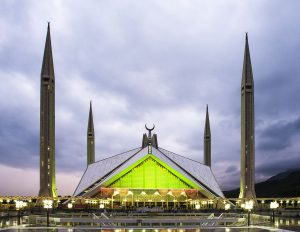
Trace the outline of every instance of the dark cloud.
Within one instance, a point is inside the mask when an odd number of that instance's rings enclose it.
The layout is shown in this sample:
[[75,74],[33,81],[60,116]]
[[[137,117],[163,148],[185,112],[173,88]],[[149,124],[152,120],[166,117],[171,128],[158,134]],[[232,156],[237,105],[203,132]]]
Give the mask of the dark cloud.
[[289,154],[285,154],[284,157],[279,158],[281,159],[269,159],[268,162],[264,163],[261,164],[256,167],[256,172],[258,176],[260,175],[267,176],[271,176],[280,172],[286,171],[287,170],[298,169],[300,165],[300,161],[299,154],[298,152],[297,156],[292,156]]
[[225,171],[225,172],[229,174],[230,173],[234,173],[232,172],[236,173],[239,169],[235,166],[232,165],[232,166],[227,167]]
[[291,139],[295,137],[296,135],[300,135],[300,117],[297,118],[290,121],[281,121],[268,125],[268,127],[261,131],[259,135],[258,144],[258,149],[265,151],[283,150],[291,145]]

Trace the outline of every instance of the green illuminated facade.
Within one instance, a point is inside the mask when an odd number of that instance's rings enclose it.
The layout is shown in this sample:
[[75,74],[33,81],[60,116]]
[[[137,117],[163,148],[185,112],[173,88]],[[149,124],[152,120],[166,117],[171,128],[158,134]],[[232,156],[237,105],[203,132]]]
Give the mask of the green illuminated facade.
[[178,172],[162,162],[154,156],[149,154],[134,164],[116,175],[103,184],[103,186],[111,188],[119,188],[142,189],[190,189],[198,187],[195,184]]

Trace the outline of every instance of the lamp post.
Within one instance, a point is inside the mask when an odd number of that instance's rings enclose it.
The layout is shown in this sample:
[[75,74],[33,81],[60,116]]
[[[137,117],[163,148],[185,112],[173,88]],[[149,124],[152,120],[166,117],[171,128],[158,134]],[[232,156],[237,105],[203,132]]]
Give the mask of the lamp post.
[[250,226],[250,215],[251,211],[253,208],[253,201],[251,200],[247,201],[245,203],[245,209],[248,210],[248,226]]
[[15,202],[15,206],[18,213],[18,217],[17,224],[20,225],[21,223],[21,212],[22,208],[27,206],[27,203],[19,200],[16,200]]
[[274,224],[275,220],[275,211],[279,206],[278,202],[276,201],[274,201],[270,203],[270,208],[272,211],[272,221]]
[[47,227],[49,227],[49,209],[52,209],[53,205],[53,201],[51,200],[43,200],[43,206],[47,211]]
[[229,203],[226,203],[224,207],[225,209],[225,211],[230,210],[231,206]]

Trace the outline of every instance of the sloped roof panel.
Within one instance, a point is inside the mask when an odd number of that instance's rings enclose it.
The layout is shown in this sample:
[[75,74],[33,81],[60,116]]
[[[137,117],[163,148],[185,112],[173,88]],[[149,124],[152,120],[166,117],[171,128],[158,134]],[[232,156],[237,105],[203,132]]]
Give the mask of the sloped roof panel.
[[169,151],[162,148],[159,148],[160,151],[168,157],[179,166],[185,170],[197,179],[206,186],[217,194],[222,197],[224,197],[224,196],[213,174],[211,169],[207,166],[198,162],[185,157],[181,156]]
[[75,196],[79,194],[87,188],[94,184],[94,183],[102,178],[117,167],[123,163],[132,156],[140,150],[141,150],[141,148],[137,148],[132,150],[104,159],[94,163],[88,166],[79,183],[74,193],[74,197]]
[[103,184],[108,180],[118,173],[130,166],[136,162],[141,159],[145,156],[148,155],[148,147],[144,148],[138,152],[128,160],[121,165],[108,175],[95,186],[96,187]]

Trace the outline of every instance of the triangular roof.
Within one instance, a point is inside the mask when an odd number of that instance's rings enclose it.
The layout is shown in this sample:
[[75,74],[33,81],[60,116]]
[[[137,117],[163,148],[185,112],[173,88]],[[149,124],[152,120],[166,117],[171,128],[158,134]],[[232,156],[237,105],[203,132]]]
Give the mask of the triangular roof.
[[[129,167],[144,157],[148,155],[148,147],[142,149],[138,148],[100,161],[88,166],[79,184],[74,193],[74,196],[84,196],[86,192],[88,192],[100,186],[108,180],[115,176],[116,174]],[[200,186],[200,188],[208,192],[216,197],[224,197],[224,196],[210,168],[209,167],[198,162],[176,154],[161,148],[155,149],[157,148],[152,147],[152,155],[184,176]]]

